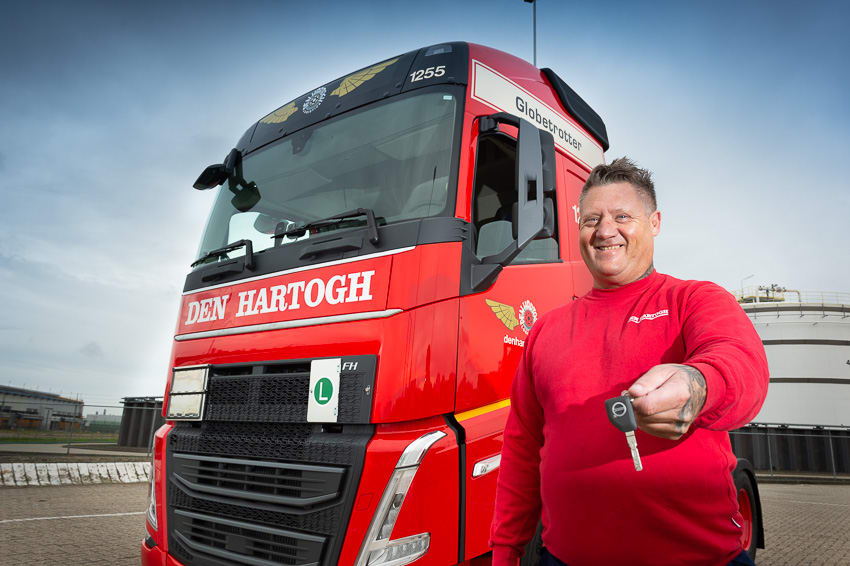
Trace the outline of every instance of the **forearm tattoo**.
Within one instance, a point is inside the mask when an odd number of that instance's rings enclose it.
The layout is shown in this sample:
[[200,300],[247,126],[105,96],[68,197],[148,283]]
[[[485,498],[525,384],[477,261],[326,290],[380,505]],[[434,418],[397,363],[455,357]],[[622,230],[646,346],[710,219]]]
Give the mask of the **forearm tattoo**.
[[687,376],[687,382],[689,390],[689,397],[679,412],[677,426],[680,432],[684,432],[687,428],[696,418],[703,407],[706,399],[707,389],[704,377],[700,371],[691,366],[676,364]]

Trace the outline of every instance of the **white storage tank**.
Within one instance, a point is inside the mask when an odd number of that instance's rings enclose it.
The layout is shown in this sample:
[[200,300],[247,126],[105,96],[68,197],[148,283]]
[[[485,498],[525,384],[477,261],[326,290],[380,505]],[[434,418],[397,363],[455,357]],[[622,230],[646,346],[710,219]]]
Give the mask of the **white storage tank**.
[[763,407],[753,422],[764,424],[804,425],[850,427],[850,293],[801,292],[772,285],[752,289],[738,297],[742,307],[749,316],[763,341],[767,355],[770,373],[769,391]]

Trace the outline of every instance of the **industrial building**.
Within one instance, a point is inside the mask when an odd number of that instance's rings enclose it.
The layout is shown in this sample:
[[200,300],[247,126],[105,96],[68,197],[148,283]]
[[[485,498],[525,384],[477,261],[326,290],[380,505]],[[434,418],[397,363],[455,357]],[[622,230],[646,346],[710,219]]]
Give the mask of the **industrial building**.
[[79,430],[83,422],[83,401],[64,397],[56,394],[33,390],[0,385],[0,429]]

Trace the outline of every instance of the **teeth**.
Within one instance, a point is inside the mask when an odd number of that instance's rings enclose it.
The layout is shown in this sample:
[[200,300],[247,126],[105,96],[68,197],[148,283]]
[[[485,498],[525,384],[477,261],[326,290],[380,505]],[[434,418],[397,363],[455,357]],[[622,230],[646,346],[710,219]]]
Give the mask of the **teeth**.
[[598,246],[597,249],[604,251],[615,249],[621,247],[621,245],[615,245],[613,246]]

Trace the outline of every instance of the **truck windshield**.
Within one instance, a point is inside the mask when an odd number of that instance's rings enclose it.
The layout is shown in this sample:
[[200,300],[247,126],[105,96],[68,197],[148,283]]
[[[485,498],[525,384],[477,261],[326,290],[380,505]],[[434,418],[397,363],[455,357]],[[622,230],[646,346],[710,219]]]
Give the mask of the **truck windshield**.
[[[297,237],[272,237],[290,228],[359,208],[373,209],[379,225],[410,219],[437,215],[446,212],[457,104],[456,96],[444,89],[405,97],[365,108],[299,131],[244,158],[242,162],[244,185],[232,188],[227,182],[220,188],[206,227],[197,257],[236,241],[246,239],[251,241],[255,252],[315,235],[316,229]],[[365,218],[354,218],[323,227],[321,231],[365,225]],[[206,263],[244,254],[244,247],[221,256],[209,258]],[[256,195],[233,197],[254,182]]]

